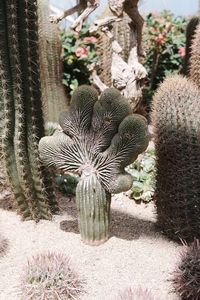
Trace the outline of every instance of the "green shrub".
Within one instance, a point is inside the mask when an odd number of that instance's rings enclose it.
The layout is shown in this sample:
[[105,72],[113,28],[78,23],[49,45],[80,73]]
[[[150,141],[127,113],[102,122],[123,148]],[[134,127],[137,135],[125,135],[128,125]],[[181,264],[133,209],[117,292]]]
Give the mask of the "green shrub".
[[91,74],[90,69],[93,63],[96,63],[98,59],[94,48],[97,41],[97,36],[91,35],[89,32],[89,25],[84,25],[82,29],[79,33],[73,31],[65,32],[61,32],[62,48],[62,57],[64,68],[64,74],[63,83],[66,87],[68,96],[71,96],[73,92],[79,85],[91,83],[90,76]]
[[186,19],[183,17],[175,17],[170,11],[164,11],[158,14],[154,12],[147,15],[145,19],[145,25],[143,37],[145,47],[146,55],[144,61],[144,65],[146,68],[149,75],[149,79],[145,91],[145,100],[148,104],[160,82],[162,82],[166,76],[173,73],[177,73],[181,70],[183,62],[185,51],[185,39]]
[[129,196],[138,202],[149,202],[152,200],[154,192],[155,176],[155,152],[154,148],[150,148],[152,149],[149,149],[143,154],[131,165],[130,165],[128,170],[131,175],[132,175],[134,180],[133,182],[133,186],[130,192],[129,191]]

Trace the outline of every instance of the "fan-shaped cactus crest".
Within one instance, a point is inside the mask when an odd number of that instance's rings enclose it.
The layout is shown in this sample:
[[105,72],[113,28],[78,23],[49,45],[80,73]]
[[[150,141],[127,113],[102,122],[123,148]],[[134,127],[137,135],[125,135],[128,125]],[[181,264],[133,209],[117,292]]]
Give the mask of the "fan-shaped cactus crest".
[[129,104],[116,89],[106,89],[98,99],[96,90],[88,86],[81,86],[73,94],[70,110],[61,114],[60,119],[60,123],[62,130],[49,137],[45,137],[40,140],[39,146],[41,158],[45,165],[49,166],[53,166],[67,172],[74,172],[81,176],[76,192],[76,198],[78,209],[80,213],[80,218],[79,222],[82,239],[86,242],[92,244],[98,244],[104,241],[108,238],[108,230],[111,193],[117,193],[128,190],[132,185],[132,179],[131,175],[125,172],[124,168],[136,159],[139,153],[145,150],[148,144],[147,133],[147,124],[145,118],[136,114],[131,116],[131,110]]

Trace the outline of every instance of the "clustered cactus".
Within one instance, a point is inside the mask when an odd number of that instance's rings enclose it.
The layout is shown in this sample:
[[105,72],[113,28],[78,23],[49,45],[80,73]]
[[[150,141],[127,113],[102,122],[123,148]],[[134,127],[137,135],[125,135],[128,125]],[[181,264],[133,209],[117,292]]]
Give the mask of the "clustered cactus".
[[167,78],[158,90],[154,98],[152,119],[155,133],[156,167],[157,171],[156,175],[155,198],[157,210],[158,224],[164,233],[173,239],[191,241],[195,238],[200,238],[200,204],[199,200],[200,188],[200,182],[199,178],[200,168],[200,124],[199,120],[200,114],[200,93],[196,86],[186,78],[177,75]]
[[80,295],[84,292],[84,280],[80,279],[77,273],[73,269],[69,257],[58,253],[50,252],[45,254],[39,254],[31,258],[26,266],[21,282],[19,289],[20,299],[25,300],[29,299],[32,300],[53,300],[58,299],[63,300],[74,299],[79,299]]
[[2,0],[0,7],[0,86],[1,94],[0,99],[4,112],[4,126],[2,140],[3,153],[7,172],[16,200],[18,211],[22,216],[24,220],[30,219],[39,220],[40,218],[51,219],[51,212],[57,211],[57,206],[51,186],[51,182],[46,170],[41,165],[38,152],[38,141],[44,134],[42,107],[41,98],[41,88],[39,72],[38,33],[37,2],[26,0]]
[[180,297],[181,300],[199,300],[200,298],[200,244],[199,240],[195,240],[191,245],[187,247],[185,251],[182,254],[182,258],[180,263],[174,275],[173,283],[175,288],[175,290]]
[[46,166],[52,166],[60,169],[66,172],[73,172],[80,175],[81,177],[76,189],[76,200],[79,213],[79,225],[82,238],[86,243],[96,245],[101,243],[108,239],[108,233],[110,209],[111,193],[117,193],[128,190],[132,185],[132,179],[131,175],[125,172],[124,168],[136,159],[139,153],[145,150],[148,144],[147,131],[147,123],[145,118],[137,114],[131,115],[131,110],[127,101],[121,96],[120,92],[113,88],[104,90],[98,101],[96,90],[88,86],[81,86],[73,93],[70,110],[61,114],[60,119],[60,123],[62,131],[55,132],[54,136],[45,137],[40,140],[39,147],[41,158]]
[[136,288],[129,288],[124,291],[125,292],[120,293],[116,300],[156,300],[156,298],[152,296],[149,290],[148,289]]

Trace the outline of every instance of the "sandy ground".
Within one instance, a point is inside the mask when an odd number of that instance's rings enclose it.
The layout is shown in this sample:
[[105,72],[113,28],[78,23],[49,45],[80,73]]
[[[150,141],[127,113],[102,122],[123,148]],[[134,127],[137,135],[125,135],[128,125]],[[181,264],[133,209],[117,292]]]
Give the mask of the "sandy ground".
[[118,292],[129,286],[141,286],[150,289],[157,299],[164,300],[173,300],[178,299],[172,292],[172,287],[169,280],[179,258],[179,253],[182,247],[164,238],[154,227],[156,219],[153,203],[147,205],[143,204],[138,205],[121,194],[113,197],[112,204],[111,238],[104,244],[97,247],[92,247],[82,243],[78,232],[77,219],[77,214],[74,201],[66,198],[61,198],[61,214],[54,217],[54,221],[40,221],[37,225],[33,221],[21,222],[19,217],[13,212],[0,209],[0,233],[9,240],[9,249],[6,256],[0,259],[0,300],[17,300],[16,289],[20,279],[22,269],[28,258],[34,254],[49,251],[63,252],[71,257],[74,266],[78,272],[86,281],[86,294],[80,299],[85,300],[115,300]]

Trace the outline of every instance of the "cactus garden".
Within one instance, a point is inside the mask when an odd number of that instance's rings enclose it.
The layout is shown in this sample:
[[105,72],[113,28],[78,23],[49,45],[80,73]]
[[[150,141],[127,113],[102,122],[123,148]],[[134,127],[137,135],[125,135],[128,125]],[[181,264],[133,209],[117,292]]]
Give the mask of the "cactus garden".
[[175,3],[162,11],[150,0],[79,0],[75,1],[33,0],[1,0],[0,5],[0,300],[200,300],[200,95],[200,29],[198,1],[192,0],[196,6],[196,11],[192,7],[175,7]]

